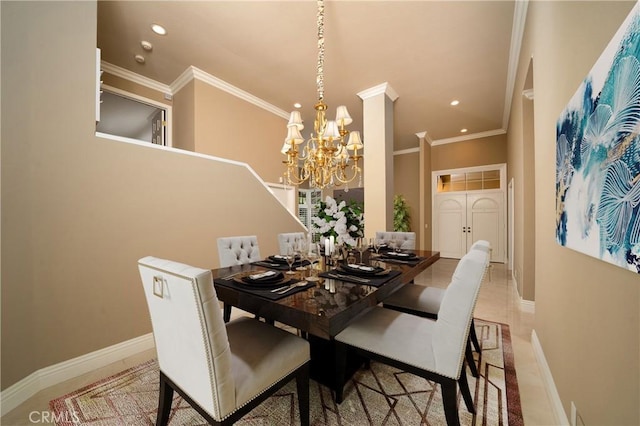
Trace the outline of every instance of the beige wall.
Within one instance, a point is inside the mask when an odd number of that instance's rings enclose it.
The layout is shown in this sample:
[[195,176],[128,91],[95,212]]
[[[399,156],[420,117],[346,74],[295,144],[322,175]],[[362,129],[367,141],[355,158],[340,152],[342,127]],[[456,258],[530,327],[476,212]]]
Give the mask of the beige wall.
[[507,163],[507,138],[505,134],[495,136],[452,143],[432,146],[431,151],[431,166],[433,171],[479,166],[483,165]]
[[[535,184],[535,332],[550,368],[565,411],[569,417],[570,405],[573,400],[585,424],[600,425],[640,425],[640,282],[636,274],[558,245],[555,240],[555,145],[557,118],[620,25],[635,2],[530,2],[516,85],[509,129],[509,165],[516,179],[527,171],[523,163],[527,161],[526,147],[521,146],[526,125],[522,123],[523,103],[520,98],[530,60],[533,56]],[[515,214],[524,215],[522,209]]]
[[285,119],[199,80],[195,80],[194,90],[195,104],[194,116],[195,124],[195,151],[202,153],[246,162],[251,165],[265,181],[277,183],[284,172],[283,160],[286,159],[280,151],[287,131]]
[[122,143],[95,138],[94,104],[95,74],[96,3],[89,2],[1,2],[2,74],[2,219],[2,390],[37,370],[151,332],[150,324],[135,262],[147,254],[169,258],[209,269],[218,266],[216,237],[255,233],[265,254],[277,251],[276,233],[303,229],[246,167],[160,148]]
[[421,232],[420,217],[420,152],[406,154],[394,155],[394,195],[403,195],[410,209],[410,220],[411,231],[416,233],[416,247],[421,250],[420,243]]
[[196,152],[195,141],[195,94],[194,92],[195,80],[192,80],[184,86],[176,93],[173,96],[173,102],[174,106],[173,111],[173,146],[177,148]]
[[524,82],[531,80],[533,74],[531,66],[527,64],[527,71],[521,75],[515,90],[509,127],[507,181],[513,180],[514,206],[515,215],[514,220],[514,248],[513,273],[519,294],[524,300],[535,301],[535,167],[534,144],[534,120],[533,101],[522,95],[523,90],[530,89],[531,83]]

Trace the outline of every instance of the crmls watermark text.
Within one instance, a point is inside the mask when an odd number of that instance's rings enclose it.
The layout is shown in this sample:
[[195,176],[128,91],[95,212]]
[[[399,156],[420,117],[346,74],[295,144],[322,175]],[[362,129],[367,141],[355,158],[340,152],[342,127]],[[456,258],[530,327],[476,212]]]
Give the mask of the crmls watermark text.
[[55,413],[48,411],[33,411],[29,413],[29,419],[30,423],[34,424],[43,423],[59,423],[63,422],[75,424],[80,424],[80,420],[78,415],[75,411],[59,413]]

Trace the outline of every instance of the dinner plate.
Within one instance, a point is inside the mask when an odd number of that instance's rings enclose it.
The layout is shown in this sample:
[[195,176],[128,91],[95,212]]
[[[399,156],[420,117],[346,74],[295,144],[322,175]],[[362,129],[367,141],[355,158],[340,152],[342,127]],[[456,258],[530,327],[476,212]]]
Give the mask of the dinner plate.
[[389,272],[383,268],[379,267],[371,267],[370,266],[371,270],[364,269],[360,267],[354,267],[347,265],[340,265],[340,269],[343,271],[353,275],[366,276],[375,276],[384,275]]
[[249,288],[260,289],[269,289],[278,287],[284,285],[290,281],[290,277],[286,276],[281,272],[277,272],[275,275],[268,277],[256,279],[253,279],[249,276],[259,274],[254,271],[234,277],[235,282]]
[[[281,255],[272,255],[267,257],[269,260],[276,263],[287,264],[287,261],[285,256]],[[294,263],[300,262],[300,256],[296,256],[295,258],[295,262]]]

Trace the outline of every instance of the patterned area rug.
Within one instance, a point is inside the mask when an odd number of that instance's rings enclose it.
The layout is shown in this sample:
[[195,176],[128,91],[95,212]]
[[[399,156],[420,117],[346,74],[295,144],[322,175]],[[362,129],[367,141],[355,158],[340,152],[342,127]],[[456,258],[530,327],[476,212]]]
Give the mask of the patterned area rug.
[[[345,388],[344,403],[335,405],[331,392],[313,380],[310,385],[311,425],[445,425],[445,421],[439,386],[416,376],[372,361],[370,370],[360,369]],[[155,425],[158,396],[158,367],[154,359],[51,401],[50,406],[60,426],[85,425]],[[458,403],[461,425],[500,425],[521,426],[523,422],[509,330],[507,325],[475,319],[475,326],[482,348],[481,354],[473,353],[481,376],[477,381],[467,370],[471,392],[474,397],[476,414],[469,414],[460,395]],[[244,426],[265,425],[299,425],[295,380],[292,381],[236,424]],[[204,419],[177,395],[173,401],[170,425],[205,425]]]

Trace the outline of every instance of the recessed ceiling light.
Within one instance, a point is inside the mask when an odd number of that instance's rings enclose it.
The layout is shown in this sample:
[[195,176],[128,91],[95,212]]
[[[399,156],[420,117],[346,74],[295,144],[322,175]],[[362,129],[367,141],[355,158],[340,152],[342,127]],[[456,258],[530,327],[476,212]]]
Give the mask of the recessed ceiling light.
[[153,32],[154,32],[159,35],[166,35],[167,33],[166,29],[162,26],[158,24],[152,24],[151,28]]
[[144,64],[145,62],[145,58],[141,55],[135,55],[135,57],[134,57],[137,63]]
[[454,100],[450,102],[450,104],[451,106],[455,106],[459,104],[459,101],[458,100]]
[[294,106],[296,108],[300,108],[303,106],[299,103],[295,103]]
[[461,133],[465,133],[469,130],[465,128],[464,128],[460,130]]

